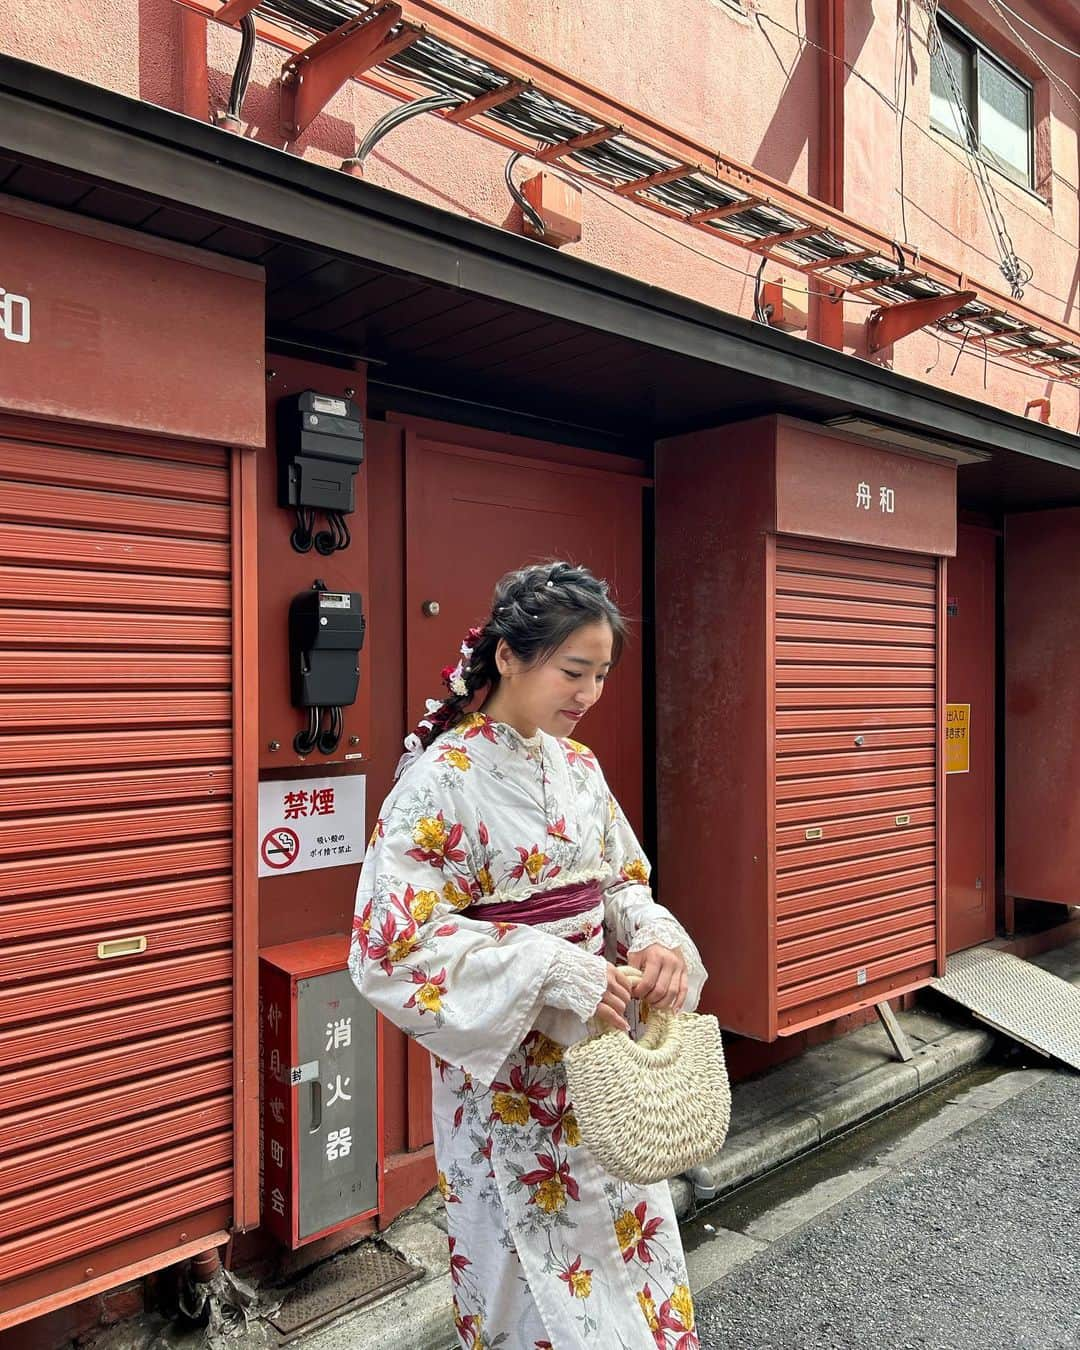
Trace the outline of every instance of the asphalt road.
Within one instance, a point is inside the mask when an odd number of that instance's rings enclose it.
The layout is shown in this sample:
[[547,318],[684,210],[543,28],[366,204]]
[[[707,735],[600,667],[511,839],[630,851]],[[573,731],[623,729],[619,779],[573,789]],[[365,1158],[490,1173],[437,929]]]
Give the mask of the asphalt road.
[[[772,1206],[729,1204],[714,1220],[731,1246],[742,1245],[739,1265],[695,1296],[702,1350],[915,1350],[1080,1350],[1080,1074],[1054,1070],[987,1110],[960,1116],[949,1134],[923,1121],[905,1143],[885,1142],[879,1149],[853,1153],[851,1164],[810,1185],[810,1197],[785,1201],[778,1193]],[[918,1130],[931,1142],[919,1147]],[[964,1112],[962,1101],[947,1109]]]

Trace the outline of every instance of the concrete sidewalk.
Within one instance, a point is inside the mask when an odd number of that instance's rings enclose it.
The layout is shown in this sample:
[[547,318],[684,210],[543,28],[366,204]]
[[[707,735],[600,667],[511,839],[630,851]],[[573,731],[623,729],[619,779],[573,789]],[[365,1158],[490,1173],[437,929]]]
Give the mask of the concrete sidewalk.
[[[962,1014],[918,1009],[898,1015],[915,1053],[911,1062],[899,1063],[883,1028],[873,1023],[837,1041],[811,1049],[797,1059],[733,1088],[732,1131],[720,1156],[696,1173],[700,1183],[697,1194],[687,1177],[676,1178],[671,1184],[677,1215],[684,1220],[694,1213],[696,1205],[752,1180],[802,1154],[835,1135],[977,1063],[987,1054],[995,1038],[990,1032],[965,1024]],[[440,1350],[455,1343],[445,1227],[441,1201],[436,1192],[391,1226],[382,1237],[392,1248],[427,1272],[423,1281],[307,1335],[302,1342],[305,1350]]]
[[[813,1048],[794,1060],[733,1088],[732,1130],[720,1156],[694,1173],[695,1185],[685,1176],[670,1182],[679,1219],[691,1218],[698,1206],[742,1186],[866,1120],[979,1063],[993,1047],[995,1034],[980,1027],[961,1009],[929,993],[920,1007],[897,1015],[915,1054],[907,1064],[898,1060],[883,1028],[875,1022],[836,1041]],[[422,1281],[308,1334],[300,1342],[305,1350],[443,1350],[455,1344],[444,1217],[440,1198],[434,1193],[388,1229],[382,1240],[426,1273]],[[1074,983],[1080,983],[1080,943],[1034,958],[1035,963]],[[716,1263],[696,1261],[695,1266],[712,1270]]]

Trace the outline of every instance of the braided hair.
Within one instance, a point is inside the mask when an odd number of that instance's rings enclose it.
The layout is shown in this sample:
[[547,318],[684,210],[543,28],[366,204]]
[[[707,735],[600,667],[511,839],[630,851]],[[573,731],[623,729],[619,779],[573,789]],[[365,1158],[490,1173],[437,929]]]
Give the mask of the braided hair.
[[453,685],[450,696],[431,709],[413,733],[424,748],[444,731],[456,725],[471,702],[484,691],[494,689],[500,678],[494,657],[500,639],[505,640],[512,653],[527,666],[537,664],[557,650],[579,627],[598,622],[607,622],[613,635],[612,665],[618,661],[626,639],[627,621],[609,594],[608,585],[585,568],[563,561],[551,561],[508,572],[496,584],[491,613],[483,625],[471,630],[463,647],[463,659],[457,671],[443,670],[444,680]]

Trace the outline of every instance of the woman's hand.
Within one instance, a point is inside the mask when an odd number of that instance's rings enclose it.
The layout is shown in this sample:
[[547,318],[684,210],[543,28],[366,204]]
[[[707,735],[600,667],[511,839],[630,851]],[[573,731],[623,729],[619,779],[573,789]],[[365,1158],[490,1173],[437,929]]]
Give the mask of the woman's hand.
[[625,1011],[631,996],[630,982],[625,976],[620,974],[612,964],[607,963],[607,987],[593,1015],[596,1020],[604,1025],[629,1032],[629,1024],[625,1016]]
[[641,971],[643,976],[636,982],[633,991],[634,997],[658,1009],[671,1009],[676,1012],[681,1011],[688,992],[688,972],[685,960],[681,951],[667,948],[659,944],[655,944],[629,954],[628,963]]

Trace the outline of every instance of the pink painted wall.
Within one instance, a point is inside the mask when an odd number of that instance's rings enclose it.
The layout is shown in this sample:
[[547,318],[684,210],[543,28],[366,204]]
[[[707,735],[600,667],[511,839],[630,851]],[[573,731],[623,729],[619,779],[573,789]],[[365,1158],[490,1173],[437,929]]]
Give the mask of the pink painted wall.
[[[825,162],[819,111],[830,59],[817,50],[827,0],[756,0],[757,17],[740,11],[738,0],[687,0],[677,11],[598,0],[446,0],[446,6],[625,102],[803,191],[821,192]],[[930,127],[926,12],[918,0],[847,0],[843,154],[844,206],[851,215],[992,286],[1005,290],[993,241],[959,147]],[[194,115],[205,115],[197,68],[206,61],[210,106],[223,106],[238,44],[238,33],[186,17],[174,0],[43,0],[36,6],[9,3],[0,9],[0,47],[16,55]],[[1029,193],[991,169],[1017,252],[1036,268],[1025,302],[1048,316],[1076,325],[1080,316],[1078,245],[1080,238],[1080,98],[1049,79],[1040,65],[1080,92],[1080,62],[1015,21],[1012,33],[987,0],[951,0],[941,7],[972,29],[1037,86],[1038,190]],[[751,311],[753,256],[589,190],[584,197],[584,238],[569,250],[604,266],[744,315]],[[432,117],[397,129],[367,160],[369,181],[495,225],[518,227],[502,181],[504,150]],[[1022,413],[1029,400],[1051,394],[1053,423],[1080,430],[1080,394],[1034,375],[984,364],[982,356],[920,331],[875,358],[907,374]],[[389,100],[359,84],[343,89],[292,150],[335,170]],[[284,54],[260,42],[245,111],[248,135],[279,145],[276,79]],[[1073,0],[1009,0],[1012,8],[1059,42],[1080,51],[1080,20]],[[845,304],[845,349],[864,357],[867,305]],[[899,21],[906,13],[912,24],[906,52]],[[801,275],[788,273],[794,287],[807,286]]]
[[[906,67],[907,103],[902,125],[894,105],[857,77],[848,78],[845,101],[848,134],[845,147],[846,208],[852,215],[1007,294],[994,241],[961,148],[930,126],[930,84],[925,11],[911,0],[912,34],[906,61],[897,28],[897,0],[872,0],[873,22],[859,52],[855,70],[886,93],[897,87],[901,105]],[[1069,57],[1014,20],[1012,33],[986,0],[953,0],[940,6],[1036,86],[1037,191],[1028,192],[994,169],[989,170],[1017,253],[1035,268],[1023,302],[1039,312],[1076,327],[1080,318],[1078,255],[1078,212],[1080,97],[1053,85],[1021,42],[1026,41],[1060,81],[1080,91],[1080,60]],[[1031,374],[985,366],[982,354],[970,349],[960,357],[958,348],[921,331],[896,345],[891,362],[895,369],[1022,413],[1029,399],[1052,395],[1052,421],[1073,430],[1080,430],[1080,404],[1074,391]],[[1057,41],[1080,51],[1080,14],[1072,0],[1010,1],[1010,7]],[[853,43],[850,25],[861,5],[849,6],[849,52]],[[900,202],[902,148],[905,211]],[[848,304],[846,317],[851,322],[859,317]]]

